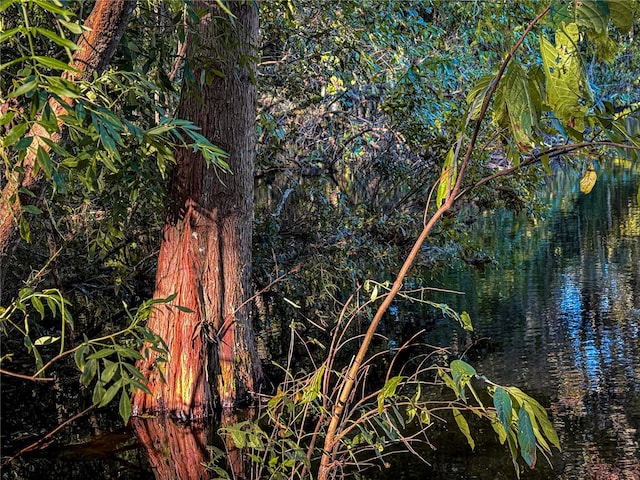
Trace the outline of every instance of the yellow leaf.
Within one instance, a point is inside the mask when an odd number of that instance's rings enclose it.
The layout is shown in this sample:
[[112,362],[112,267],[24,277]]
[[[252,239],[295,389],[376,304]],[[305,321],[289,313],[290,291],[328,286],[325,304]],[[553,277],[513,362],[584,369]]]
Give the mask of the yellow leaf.
[[580,181],[580,188],[581,192],[585,194],[589,194],[592,190],[595,184],[597,179],[597,175],[594,169],[592,164],[590,164],[585,173]]

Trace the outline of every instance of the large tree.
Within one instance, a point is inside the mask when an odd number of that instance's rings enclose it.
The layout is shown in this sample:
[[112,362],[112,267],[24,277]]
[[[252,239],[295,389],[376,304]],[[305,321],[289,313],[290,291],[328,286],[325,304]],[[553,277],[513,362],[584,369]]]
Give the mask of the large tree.
[[184,82],[177,116],[192,121],[201,127],[203,135],[227,152],[230,172],[223,172],[209,165],[200,154],[189,149],[178,149],[170,191],[171,203],[166,221],[158,263],[155,298],[164,298],[176,294],[172,304],[158,307],[152,314],[147,325],[165,340],[168,348],[168,363],[157,364],[155,356],[143,361],[141,370],[148,378],[149,394],[139,390],[133,397],[134,416],[149,412],[171,414],[183,419],[207,416],[215,400],[210,387],[215,386],[221,407],[234,407],[248,399],[261,381],[262,373],[255,347],[250,315],[251,240],[253,216],[253,167],[255,155],[255,131],[256,91],[254,76],[258,30],[258,13],[255,3],[242,1],[228,3],[232,18],[214,1],[201,0],[194,2],[200,18],[188,41]]

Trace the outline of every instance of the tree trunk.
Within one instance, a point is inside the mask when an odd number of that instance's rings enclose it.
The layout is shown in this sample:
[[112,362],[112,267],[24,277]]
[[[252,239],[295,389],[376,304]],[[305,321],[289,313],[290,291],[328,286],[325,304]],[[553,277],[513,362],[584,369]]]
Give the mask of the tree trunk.
[[[195,80],[191,83],[185,80],[177,116],[191,121],[202,128],[202,134],[229,154],[228,161],[232,173],[228,174],[207,166],[201,154],[183,148],[176,152],[177,164],[172,177],[171,200],[158,261],[155,298],[164,298],[177,293],[172,306],[161,304],[149,317],[148,326],[164,339],[168,347],[168,363],[157,364],[153,356],[138,365],[149,380],[150,395],[138,390],[133,397],[133,414],[158,413],[172,414],[184,420],[208,416],[213,405],[212,387],[215,388],[222,407],[235,407],[249,399],[262,379],[262,371],[256,352],[250,315],[250,296],[251,242],[253,215],[253,167],[255,152],[256,89],[253,81],[258,30],[258,12],[253,2],[241,1],[227,3],[235,18],[230,20],[214,1],[198,0],[194,6],[206,12],[201,18],[196,33],[188,40],[187,59]],[[189,313],[175,306],[188,307]]]
[[[2,299],[2,285],[7,264],[19,238],[17,221],[20,217],[22,204],[39,199],[45,185],[45,179],[43,174],[34,175],[34,169],[38,147],[49,152],[50,148],[42,139],[49,139],[56,143],[61,141],[64,134],[62,121],[58,120],[59,131],[50,134],[36,122],[25,136],[35,137],[21,165],[22,170],[10,173],[2,190],[0,205],[0,299]],[[71,81],[78,78],[90,79],[94,72],[101,73],[109,63],[118,45],[136,5],[136,1],[126,0],[97,0],[89,16],[83,24],[89,29],[83,33],[77,43],[78,48],[73,56],[72,66],[79,70],[80,74],[67,72],[62,76]],[[48,102],[56,117],[64,116],[66,109],[59,103],[52,99]],[[18,193],[21,188],[29,190],[35,194],[34,198]],[[74,101],[70,98],[63,98],[65,102],[73,107]]]

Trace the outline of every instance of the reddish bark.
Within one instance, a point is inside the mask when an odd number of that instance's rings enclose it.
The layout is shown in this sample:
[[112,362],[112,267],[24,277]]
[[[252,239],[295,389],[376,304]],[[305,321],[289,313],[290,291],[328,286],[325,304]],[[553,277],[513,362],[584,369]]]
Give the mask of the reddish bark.
[[184,419],[207,417],[213,405],[212,385],[223,407],[234,407],[248,399],[261,380],[262,373],[255,347],[248,300],[250,296],[251,240],[253,216],[253,165],[255,154],[255,131],[256,91],[252,80],[255,63],[259,13],[252,2],[228,2],[235,17],[231,22],[214,1],[195,1],[196,7],[206,11],[197,28],[197,33],[188,40],[187,61],[192,66],[194,79],[208,78],[203,85],[184,84],[177,116],[191,121],[202,128],[202,134],[229,153],[228,161],[232,174],[226,174],[208,167],[200,154],[187,149],[176,151],[177,164],[172,178],[171,193],[172,202],[165,226],[158,262],[155,297],[164,298],[176,292],[175,305],[190,308],[191,314],[164,305],[153,312],[147,324],[168,344],[168,361],[159,372],[153,356],[139,366],[147,377],[151,396],[139,390],[133,397],[133,414],[168,413]]
[[[71,81],[82,78],[90,79],[94,72],[101,73],[109,63],[124,32],[137,2],[129,0],[97,0],[89,16],[83,24],[90,30],[85,31],[77,42],[79,49],[74,52],[72,64],[80,73],[65,72],[64,77]],[[31,197],[18,194],[19,188],[25,188],[34,193],[36,202],[45,186],[45,179],[42,174],[34,175],[37,149],[42,148],[49,152],[50,147],[44,143],[43,138],[59,143],[65,134],[62,121],[58,120],[59,131],[50,134],[36,122],[25,136],[35,137],[21,165],[22,169],[20,173],[15,171],[8,175],[0,199],[0,298],[2,298],[2,283],[7,262],[18,240],[18,229],[17,220],[20,216],[22,204],[34,201]],[[66,113],[66,108],[52,98],[49,103],[57,118]],[[66,103],[73,105],[73,99],[63,98]]]
[[202,464],[210,461],[210,456],[206,447],[210,443],[205,426],[191,425],[187,426],[175,422],[170,419],[161,417],[144,418],[136,418],[131,421],[137,437],[144,449],[157,479],[168,480],[208,480],[211,476]]
[[[135,418],[131,420],[131,425],[148,458],[156,478],[160,480],[202,480],[211,478],[212,472],[207,472],[205,465],[212,459],[207,446],[216,443],[216,435],[212,425],[204,422],[194,422],[186,425],[182,422],[177,422],[164,416],[153,416],[146,418]],[[235,446],[231,434],[227,434],[217,440],[223,441],[226,452],[225,462],[218,465],[231,471],[235,480],[242,480],[250,477],[245,470],[245,462],[243,451]],[[218,426],[222,428],[231,427],[240,420],[234,412],[227,410],[222,413]],[[249,409],[243,413],[252,417],[254,413]]]

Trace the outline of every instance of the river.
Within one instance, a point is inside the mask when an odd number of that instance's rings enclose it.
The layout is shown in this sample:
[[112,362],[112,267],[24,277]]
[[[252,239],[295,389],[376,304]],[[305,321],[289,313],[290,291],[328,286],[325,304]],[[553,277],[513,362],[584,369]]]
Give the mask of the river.
[[[552,469],[541,457],[535,470],[522,469],[522,479],[595,480],[639,480],[640,476],[640,240],[639,174],[627,168],[611,168],[600,172],[595,188],[589,195],[580,194],[577,174],[558,171],[545,190],[550,208],[543,218],[533,223],[526,216],[503,212],[488,214],[477,221],[471,234],[480,236],[485,251],[495,262],[480,269],[461,263],[435,280],[440,286],[459,291],[464,295],[447,295],[440,299],[456,309],[470,313],[475,329],[472,334],[452,329],[449,322],[437,322],[425,339],[434,344],[448,346],[458,355],[464,355],[477,371],[504,385],[516,385],[547,407],[563,448],[552,457]],[[490,427],[476,442],[476,451],[472,452],[454,425],[448,433],[436,433],[435,449],[423,452],[431,466],[404,462],[392,464],[393,478],[466,479],[488,480],[515,478],[507,448],[498,444]]]

